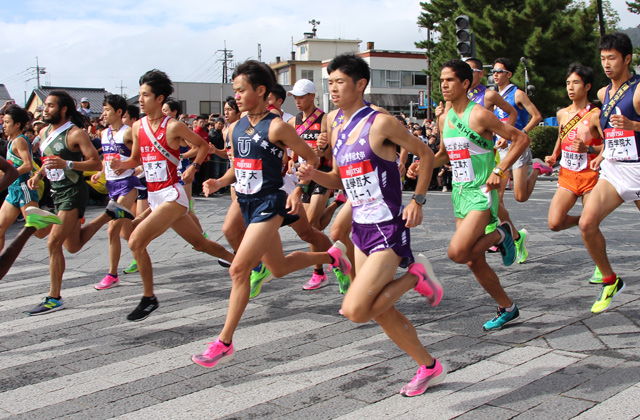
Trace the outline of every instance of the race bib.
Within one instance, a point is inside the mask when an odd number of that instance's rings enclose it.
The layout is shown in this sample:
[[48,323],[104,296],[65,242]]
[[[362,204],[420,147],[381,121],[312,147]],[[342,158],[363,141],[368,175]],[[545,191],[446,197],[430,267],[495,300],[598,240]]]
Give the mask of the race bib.
[[562,167],[568,170],[579,172],[585,170],[587,167],[588,158],[587,160],[587,153],[579,153],[571,150],[572,144],[571,142],[577,137],[577,129],[573,129],[567,134],[567,138],[570,142],[562,142],[562,155],[560,163]]
[[237,192],[244,194],[254,194],[260,191],[263,184],[262,161],[261,159],[257,159],[235,158],[233,162],[236,180],[235,187]]
[[369,204],[378,201],[383,202],[383,197],[378,180],[378,177],[371,164],[370,160],[364,160],[350,165],[340,166],[340,174],[345,188],[345,192],[351,201],[353,207],[361,206],[365,204]]
[[638,156],[634,131],[615,128],[608,128],[604,130],[605,138],[605,150],[603,155],[604,159],[622,161],[634,161],[638,160]]
[[147,182],[164,182],[168,180],[167,160],[159,160],[157,161],[143,161],[143,165]]
[[66,178],[65,177],[64,170],[62,169],[47,169],[46,166],[46,161],[49,157],[43,157],[43,166],[45,166],[45,170],[47,178],[51,181],[61,181]]
[[452,177],[453,181],[458,183],[475,181],[475,175],[469,151],[469,149],[463,149],[459,150],[447,151],[452,169]]
[[103,156],[103,157],[105,164],[105,175],[107,179],[112,179],[117,177],[117,176],[111,167],[111,162],[117,155],[118,154],[106,153]]

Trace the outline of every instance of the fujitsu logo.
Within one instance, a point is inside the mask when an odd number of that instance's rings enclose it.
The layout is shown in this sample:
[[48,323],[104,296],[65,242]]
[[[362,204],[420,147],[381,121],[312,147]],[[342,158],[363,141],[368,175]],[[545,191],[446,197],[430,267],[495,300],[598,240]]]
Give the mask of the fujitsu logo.
[[354,167],[351,165],[350,164],[346,171],[346,174],[350,177],[351,177],[362,174],[363,172],[362,167]]
[[236,162],[236,167],[240,169],[248,169],[252,168],[252,163],[250,162],[239,160],[237,161]]

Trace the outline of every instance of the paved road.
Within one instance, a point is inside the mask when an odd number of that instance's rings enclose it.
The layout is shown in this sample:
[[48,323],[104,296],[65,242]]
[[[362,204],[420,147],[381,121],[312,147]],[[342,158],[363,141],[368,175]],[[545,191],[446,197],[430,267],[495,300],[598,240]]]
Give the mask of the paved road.
[[[548,231],[545,218],[556,183],[540,181],[529,203],[517,204],[511,196],[506,202],[519,229],[526,227],[531,234],[528,262],[505,269],[496,255],[489,256],[505,287],[521,308],[520,322],[499,332],[483,333],[482,324],[492,316],[496,308],[466,268],[450,262],[445,252],[454,227],[449,193],[430,193],[424,213],[427,231],[420,227],[412,231],[413,249],[430,257],[445,288],[444,300],[437,308],[431,308],[414,292],[407,293],[397,304],[416,326],[423,344],[449,368],[446,382],[413,399],[398,396],[399,389],[415,375],[416,365],[372,323],[357,325],[338,315],[341,299],[334,278],[328,287],[311,292],[300,289],[311,274],[310,269],[267,284],[260,296],[251,301],[234,339],[238,355],[232,363],[210,370],[194,365],[189,356],[202,351],[220,330],[224,320],[230,288],[229,274],[208,256],[197,253],[171,231],[150,245],[160,308],[143,323],[128,323],[124,317],[136,306],[142,293],[138,275],[123,276],[120,287],[98,292],[91,287],[104,276],[108,264],[105,228],[78,254],[68,256],[63,293],[68,309],[39,318],[25,315],[48,291],[48,261],[45,242],[33,238],[0,286],[0,418],[49,419],[157,418],[162,419],[265,418],[346,419],[381,418],[420,419],[629,419],[640,417],[640,290],[637,286],[640,219],[634,206],[627,205],[616,211],[603,226],[615,269],[629,284],[608,312],[595,316],[588,312],[600,289],[586,283],[593,269],[577,229],[556,233]],[[197,198],[196,212],[212,238],[220,237],[220,227],[229,202],[228,197]],[[303,249],[291,229],[281,229],[285,251]],[[130,252],[125,249],[122,266],[130,262]],[[17,224],[9,231],[9,239],[17,232]],[[102,210],[90,208],[88,218]]]

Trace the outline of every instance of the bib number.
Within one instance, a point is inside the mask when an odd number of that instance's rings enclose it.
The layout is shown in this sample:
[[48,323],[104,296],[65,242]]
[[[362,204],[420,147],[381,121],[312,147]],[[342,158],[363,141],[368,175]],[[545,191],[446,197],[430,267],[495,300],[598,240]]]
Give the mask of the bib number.
[[233,161],[236,180],[235,187],[237,192],[244,194],[254,194],[260,191],[263,184],[262,161],[261,159],[251,159],[235,158]]
[[351,201],[353,207],[361,206],[365,204],[370,204],[384,199],[378,181],[378,177],[373,168],[369,160],[366,160],[352,164],[339,167],[344,187],[345,187],[345,192]]
[[157,161],[149,161],[143,162],[146,180],[149,182],[164,182],[168,180],[167,160],[159,160]]
[[471,182],[475,180],[475,174],[470,156],[469,149],[461,149],[459,150],[452,150],[447,152],[450,160],[452,171],[452,177],[454,182],[458,183]]
[[43,166],[45,166],[45,171],[47,178],[51,181],[61,181],[65,179],[64,169],[47,169],[46,167],[46,163],[47,157],[43,157]]
[[634,161],[638,160],[638,156],[635,136],[635,132],[631,130],[626,130],[614,128],[608,128],[604,130],[605,136],[605,150],[603,155],[604,159],[622,161]]

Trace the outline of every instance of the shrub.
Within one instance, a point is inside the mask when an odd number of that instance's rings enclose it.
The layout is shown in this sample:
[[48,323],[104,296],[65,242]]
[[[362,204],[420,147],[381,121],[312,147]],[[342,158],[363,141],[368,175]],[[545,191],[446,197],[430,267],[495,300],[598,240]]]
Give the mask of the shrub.
[[527,133],[531,139],[531,143],[530,148],[532,152],[533,158],[538,158],[544,160],[544,158],[552,153],[558,137],[559,131],[558,127],[546,126],[537,126]]

